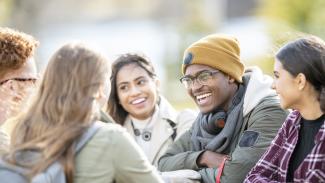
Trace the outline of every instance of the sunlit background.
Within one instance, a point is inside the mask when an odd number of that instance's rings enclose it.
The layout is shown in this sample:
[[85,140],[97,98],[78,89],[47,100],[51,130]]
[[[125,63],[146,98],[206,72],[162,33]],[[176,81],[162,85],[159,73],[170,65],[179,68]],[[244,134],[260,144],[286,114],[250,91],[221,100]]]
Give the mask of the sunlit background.
[[303,33],[313,34],[325,38],[325,0],[319,0],[199,0],[57,0],[0,0],[0,26],[6,26],[26,32],[36,37],[41,43],[36,55],[38,66],[41,72],[45,67],[51,54],[63,44],[70,41],[83,41],[104,54],[112,61],[119,55],[128,52],[146,54],[154,64],[161,82],[161,91],[177,108],[194,107],[194,102],[185,94],[185,90],[179,81],[183,50],[192,43],[202,37],[212,33],[228,33],[237,37],[241,46],[241,58],[246,66],[258,65],[268,74],[272,74],[274,52],[285,42],[295,38]]

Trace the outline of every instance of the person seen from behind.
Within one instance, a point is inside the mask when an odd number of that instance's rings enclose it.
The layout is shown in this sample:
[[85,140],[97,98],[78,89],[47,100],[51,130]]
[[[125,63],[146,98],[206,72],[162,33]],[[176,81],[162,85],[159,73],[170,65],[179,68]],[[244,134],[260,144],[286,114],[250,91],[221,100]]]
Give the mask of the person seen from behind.
[[[53,163],[57,161],[63,166],[64,172],[68,183],[97,183],[126,182],[161,183],[162,181],[152,165],[147,160],[145,156],[141,150],[126,131],[118,125],[112,123],[104,124],[90,140],[85,145],[77,155],[74,151],[76,142],[89,127],[95,123],[99,123],[100,111],[101,106],[107,103],[108,97],[110,93],[110,81],[106,79],[110,77],[110,66],[107,60],[97,53],[83,44],[77,43],[70,43],[63,46],[52,56],[46,69],[38,91],[34,99],[26,111],[17,118],[18,123],[12,134],[10,153],[4,156],[4,160],[10,163],[23,166],[30,170],[29,175],[30,179],[46,169]],[[18,156],[27,151],[37,152],[41,156]],[[24,157],[28,159],[27,164]]]
[[25,107],[28,102],[29,97],[36,88],[37,72],[34,56],[35,51],[39,43],[31,35],[6,27],[0,27],[0,127],[0,154],[3,154],[9,147],[9,136],[12,128],[15,124],[10,122],[9,118],[14,117]]

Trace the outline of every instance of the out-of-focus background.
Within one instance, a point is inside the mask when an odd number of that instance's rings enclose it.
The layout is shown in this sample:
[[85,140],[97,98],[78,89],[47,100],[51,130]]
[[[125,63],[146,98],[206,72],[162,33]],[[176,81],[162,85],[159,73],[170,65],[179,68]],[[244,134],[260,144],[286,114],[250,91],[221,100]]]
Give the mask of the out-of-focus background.
[[161,81],[161,91],[177,108],[194,107],[194,104],[186,94],[184,88],[178,80],[181,76],[180,69],[184,49],[193,42],[211,33],[228,33],[237,37],[241,46],[241,58],[246,66],[258,65],[267,73],[272,75],[273,61],[273,55],[282,44],[306,33],[313,34],[325,39],[325,0],[319,0],[199,0],[71,0],[0,0],[0,26],[14,28],[34,36],[41,42],[36,54],[37,63],[40,70],[44,69],[51,55],[63,44],[70,41],[82,41],[97,49],[109,58],[109,60],[114,60],[118,55],[128,52],[146,54],[151,60],[155,66]]

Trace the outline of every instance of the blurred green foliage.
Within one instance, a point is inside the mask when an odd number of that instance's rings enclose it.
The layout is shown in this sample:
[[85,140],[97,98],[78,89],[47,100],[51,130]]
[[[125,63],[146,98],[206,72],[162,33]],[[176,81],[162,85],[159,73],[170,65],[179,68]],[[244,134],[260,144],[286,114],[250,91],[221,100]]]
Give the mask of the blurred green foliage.
[[177,78],[181,77],[181,66],[183,58],[183,54],[186,48],[191,44],[201,38],[205,35],[215,32],[215,28],[213,26],[204,16],[204,12],[203,3],[200,1],[189,1],[184,4],[185,8],[185,15],[182,20],[175,25],[177,31],[180,38],[179,51],[177,55],[173,55],[169,58],[167,58],[171,60],[166,64],[167,72],[167,79],[175,79],[175,75]]
[[250,60],[250,61],[245,63],[246,68],[247,67],[252,66],[257,66],[262,69],[264,73],[268,75],[273,76],[273,71],[274,57],[272,56],[267,56],[263,57],[255,58],[254,60]]
[[324,24],[325,20],[325,1],[323,0],[261,0],[259,7],[257,10],[257,16],[260,16],[264,18],[268,24],[268,32],[271,38],[273,43],[272,48],[269,54],[262,58],[258,58],[249,62],[248,62],[247,66],[256,65],[260,67],[266,73],[273,76],[273,71],[274,55],[282,45],[289,41],[302,36],[306,34],[312,34],[320,37],[324,39],[325,37],[325,28]]
[[273,34],[279,35],[277,42],[279,42],[290,39],[297,36],[300,36],[300,34],[292,33],[297,31],[316,35],[320,37],[325,38],[325,28],[324,24],[325,20],[325,0],[262,0],[260,5],[260,9],[258,10],[258,14],[277,23],[271,24]]
[[7,22],[11,12],[12,6],[12,0],[0,0],[0,25],[2,25],[6,23]]
[[191,108],[195,109],[195,104],[193,100],[189,97],[181,83],[180,84],[179,79],[182,75],[181,70],[181,66],[183,59],[183,54],[185,50],[189,45],[208,34],[214,33],[216,30],[213,24],[207,20],[204,14],[204,9],[202,1],[187,1],[184,4],[185,12],[185,16],[182,16],[182,19],[178,21],[173,23],[176,28],[177,33],[179,37],[179,47],[177,53],[171,55],[166,53],[166,60],[165,64],[166,72],[166,78],[167,82],[166,84],[167,88],[164,93],[165,97],[166,96],[176,109]]

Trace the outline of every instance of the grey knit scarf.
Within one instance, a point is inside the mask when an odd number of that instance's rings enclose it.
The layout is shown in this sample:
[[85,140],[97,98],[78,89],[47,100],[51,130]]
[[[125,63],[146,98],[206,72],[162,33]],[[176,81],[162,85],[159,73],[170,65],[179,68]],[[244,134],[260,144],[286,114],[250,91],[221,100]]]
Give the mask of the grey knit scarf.
[[[243,121],[243,105],[245,89],[247,89],[243,85],[239,85],[239,88],[234,97],[232,101],[231,105],[229,109],[226,113],[220,110],[216,110],[212,113],[204,114],[200,113],[195,122],[191,138],[194,146],[194,150],[198,151],[201,150],[210,150],[216,152],[223,153],[227,153],[230,151],[230,147],[232,143],[236,138],[241,128]],[[218,129],[214,124],[216,119],[221,117],[226,117],[225,125],[222,129]]]

